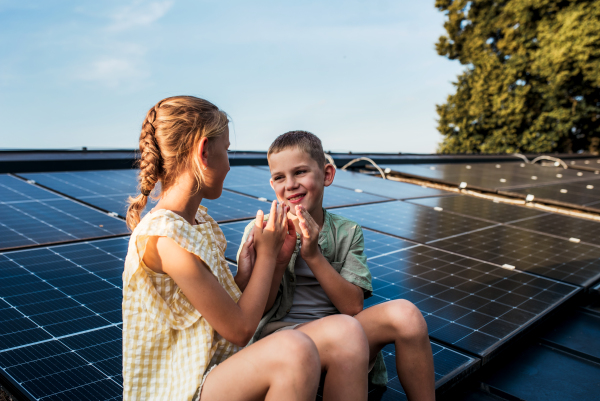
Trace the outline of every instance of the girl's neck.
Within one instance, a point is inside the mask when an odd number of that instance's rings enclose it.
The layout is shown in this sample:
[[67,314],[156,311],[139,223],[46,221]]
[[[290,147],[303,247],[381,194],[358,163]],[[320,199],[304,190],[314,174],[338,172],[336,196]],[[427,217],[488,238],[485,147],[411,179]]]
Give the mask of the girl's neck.
[[164,209],[172,211],[182,217],[192,225],[195,225],[195,217],[199,206],[203,197],[202,190],[196,191],[196,181],[188,174],[183,174],[172,187],[163,193],[160,200],[155,207],[154,210]]

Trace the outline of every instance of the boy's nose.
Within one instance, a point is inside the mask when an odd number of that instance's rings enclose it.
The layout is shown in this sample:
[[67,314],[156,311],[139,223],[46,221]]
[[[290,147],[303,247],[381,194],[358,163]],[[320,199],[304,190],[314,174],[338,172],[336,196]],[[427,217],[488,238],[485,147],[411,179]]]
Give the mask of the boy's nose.
[[294,189],[297,187],[297,183],[293,176],[286,179],[285,186],[286,190]]

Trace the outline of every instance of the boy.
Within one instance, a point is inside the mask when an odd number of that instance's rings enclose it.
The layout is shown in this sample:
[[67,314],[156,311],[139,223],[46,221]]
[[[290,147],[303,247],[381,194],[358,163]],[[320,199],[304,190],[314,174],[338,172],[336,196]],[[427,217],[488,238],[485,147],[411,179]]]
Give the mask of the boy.
[[[426,324],[419,310],[407,300],[394,300],[362,310],[364,299],[372,295],[371,276],[366,263],[362,230],[358,224],[346,218],[328,212],[322,208],[324,188],[334,182],[335,168],[326,162],[321,142],[315,135],[304,131],[292,131],[278,137],[271,145],[268,152],[268,161],[272,177],[270,181],[279,201],[290,206],[289,218],[293,221],[296,232],[300,234],[296,242],[287,241],[278,257],[278,270],[274,276],[265,313],[252,340],[256,341],[276,331],[292,329],[301,330],[310,336],[316,344],[323,363],[324,354],[332,344],[326,342],[335,333],[343,333],[333,320],[330,324],[327,317],[343,314],[353,316],[360,323],[368,340],[370,379],[375,384],[386,385],[387,375],[380,352],[386,344],[395,344],[397,373],[408,398],[412,400],[431,400],[435,398],[433,360]],[[246,241],[255,223],[251,222],[246,228],[242,242]],[[324,396],[327,392],[330,370],[327,370]]]

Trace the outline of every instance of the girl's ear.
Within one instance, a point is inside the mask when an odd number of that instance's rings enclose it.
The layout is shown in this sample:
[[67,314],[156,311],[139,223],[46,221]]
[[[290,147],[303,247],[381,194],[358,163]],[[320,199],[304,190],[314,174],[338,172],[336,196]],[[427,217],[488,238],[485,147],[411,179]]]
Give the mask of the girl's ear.
[[198,159],[200,162],[200,167],[204,170],[207,168],[208,164],[209,149],[208,138],[204,137],[200,140],[197,151],[198,153]]
[[334,179],[336,170],[334,166],[332,164],[328,163],[327,163],[324,168],[324,186],[326,187],[332,184],[332,183]]

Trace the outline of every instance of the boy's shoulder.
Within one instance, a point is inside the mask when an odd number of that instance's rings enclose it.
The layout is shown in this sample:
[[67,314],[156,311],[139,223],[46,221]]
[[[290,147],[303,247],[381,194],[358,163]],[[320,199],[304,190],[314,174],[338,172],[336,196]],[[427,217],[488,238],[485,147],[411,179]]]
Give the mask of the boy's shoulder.
[[326,220],[328,220],[333,232],[337,234],[338,233],[362,232],[362,228],[359,223],[347,217],[326,211]]

